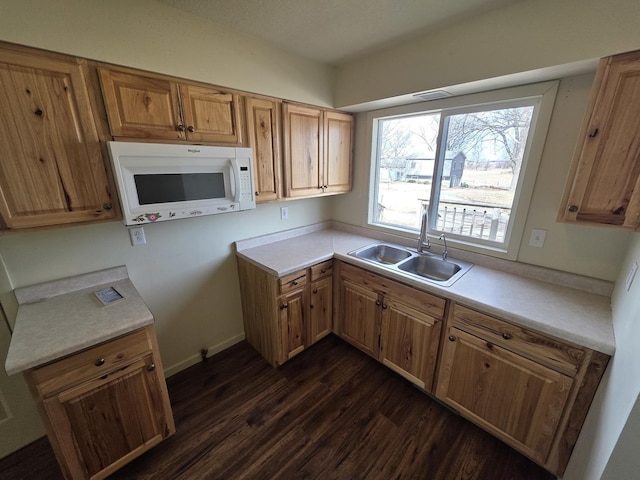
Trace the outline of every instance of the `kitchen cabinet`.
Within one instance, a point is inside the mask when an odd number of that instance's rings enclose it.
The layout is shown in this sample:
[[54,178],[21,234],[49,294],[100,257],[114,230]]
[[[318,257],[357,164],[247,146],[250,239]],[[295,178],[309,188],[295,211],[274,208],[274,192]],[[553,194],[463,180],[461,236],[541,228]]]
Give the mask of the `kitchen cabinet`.
[[338,335],[393,370],[427,391],[432,391],[445,306],[444,299],[399,283],[359,268],[340,262],[339,267],[340,296],[339,303],[339,313],[336,325]]
[[442,348],[435,396],[472,421],[554,473],[562,476],[572,448],[607,362],[608,356],[516,326],[502,320],[456,304],[447,322]]
[[239,94],[232,91],[207,85],[181,81],[165,76],[125,69],[100,68],[99,72],[103,95],[112,135],[116,138],[136,138],[160,140],[185,141],[189,143],[212,143],[230,145],[242,145],[242,124]]
[[640,114],[640,51],[604,58],[600,61],[572,165],[558,218],[562,221],[614,226],[636,230],[640,229],[640,141],[637,134],[637,120]]
[[25,376],[35,398],[50,441],[65,478],[70,479],[99,479],[104,478],[174,433],[175,429],[154,330],[151,325],[123,336],[26,372]]
[[16,229],[113,220],[120,215],[107,165],[106,153],[99,143],[104,137],[98,118],[100,106],[91,87],[95,75],[86,60],[0,43],[0,83],[3,93],[0,97],[0,209],[2,228]]
[[248,144],[253,153],[253,163],[256,203],[276,200],[282,197],[281,141],[280,132],[281,117],[280,112],[282,102],[276,99],[262,98],[247,96],[245,100],[245,111],[246,115]]
[[284,181],[286,197],[304,197],[346,192],[351,191],[353,123],[353,117],[349,114],[296,104],[283,102],[284,154]]
[[243,320],[246,340],[270,363],[276,367],[284,363],[326,335],[331,331],[332,305],[332,260],[326,261],[281,277],[274,276],[242,258],[238,258],[238,268],[242,297]]

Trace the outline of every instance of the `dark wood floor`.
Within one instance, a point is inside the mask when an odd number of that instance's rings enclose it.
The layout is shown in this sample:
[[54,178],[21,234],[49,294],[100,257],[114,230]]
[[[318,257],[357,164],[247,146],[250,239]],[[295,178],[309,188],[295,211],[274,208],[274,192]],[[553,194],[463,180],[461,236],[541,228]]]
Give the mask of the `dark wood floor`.
[[[491,436],[451,412],[386,368],[332,335],[277,369],[272,369],[245,341],[167,379],[177,430],[175,435],[112,475],[113,479],[225,479],[421,479],[543,480],[556,478]],[[5,480],[24,479],[62,479],[47,440],[42,439],[0,461],[0,477]]]

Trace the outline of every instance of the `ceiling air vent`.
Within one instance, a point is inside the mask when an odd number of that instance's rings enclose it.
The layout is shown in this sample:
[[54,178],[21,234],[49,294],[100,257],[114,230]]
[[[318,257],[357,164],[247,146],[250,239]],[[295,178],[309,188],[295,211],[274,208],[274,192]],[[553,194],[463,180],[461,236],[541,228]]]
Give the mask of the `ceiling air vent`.
[[431,91],[423,92],[414,94],[414,97],[418,97],[424,100],[428,101],[433,100],[440,99],[452,96],[451,93],[444,90],[435,90]]

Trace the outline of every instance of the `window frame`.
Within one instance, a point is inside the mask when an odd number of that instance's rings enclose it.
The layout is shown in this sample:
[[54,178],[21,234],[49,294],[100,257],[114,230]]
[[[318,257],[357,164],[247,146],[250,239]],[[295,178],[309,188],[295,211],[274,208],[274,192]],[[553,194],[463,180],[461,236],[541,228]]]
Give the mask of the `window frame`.
[[[417,238],[419,228],[415,229],[375,222],[379,180],[379,169],[377,153],[380,140],[378,133],[380,120],[404,116],[409,117],[423,114],[438,113],[448,116],[468,112],[520,105],[524,102],[536,101],[524,155],[524,162],[517,184],[508,228],[504,243],[493,242],[445,232],[449,246],[480,253],[515,260],[518,254],[531,201],[537,174],[545,144],[559,83],[559,80],[520,86],[427,102],[423,102],[371,111],[367,115],[368,134],[372,134],[369,153],[370,165],[367,226],[388,233],[399,234],[405,236],[413,235]],[[445,121],[441,121],[439,127],[436,161],[434,176],[440,177],[444,165],[441,158],[441,149],[446,149],[441,140]],[[435,229],[434,215],[430,215],[428,232],[432,237],[444,233]],[[434,194],[441,188],[434,183],[430,193],[429,209],[434,208]]]

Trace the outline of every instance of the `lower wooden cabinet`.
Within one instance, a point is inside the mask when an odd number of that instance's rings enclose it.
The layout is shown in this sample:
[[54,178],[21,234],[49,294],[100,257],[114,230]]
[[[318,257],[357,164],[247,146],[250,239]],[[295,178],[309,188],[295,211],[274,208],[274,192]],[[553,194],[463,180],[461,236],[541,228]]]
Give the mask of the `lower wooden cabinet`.
[[594,394],[608,360],[607,356],[539,333],[530,331],[460,305],[455,305],[448,320],[441,355],[436,392],[438,398],[458,411],[463,415],[552,472],[562,475]]
[[339,313],[336,323],[336,332],[344,339],[427,391],[432,391],[442,324],[446,301],[441,298],[344,263],[339,263]]
[[173,434],[175,429],[153,327],[151,326],[28,372],[26,377],[35,396],[53,449],[66,479],[102,479]]
[[246,339],[268,362],[277,367],[285,362],[332,331],[332,281],[333,261],[330,260],[279,278],[268,273],[242,258],[237,257],[242,300],[243,319]]

